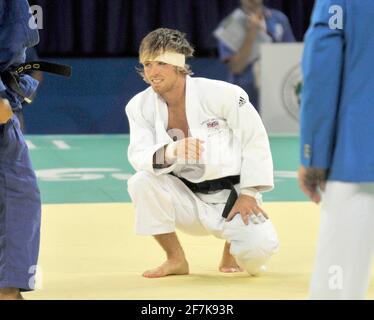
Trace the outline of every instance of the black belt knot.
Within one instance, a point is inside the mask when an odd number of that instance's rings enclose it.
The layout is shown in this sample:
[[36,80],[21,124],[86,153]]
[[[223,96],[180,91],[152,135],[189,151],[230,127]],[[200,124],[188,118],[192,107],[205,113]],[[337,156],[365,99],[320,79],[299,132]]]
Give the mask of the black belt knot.
[[198,183],[193,183],[186,179],[179,177],[172,173],[171,174],[179,179],[194,193],[199,193],[208,194],[226,189],[231,190],[230,194],[228,198],[224,209],[222,215],[226,219],[235,203],[238,197],[238,195],[234,186],[240,182],[240,176],[238,175],[234,176],[230,176],[212,180],[208,180]]

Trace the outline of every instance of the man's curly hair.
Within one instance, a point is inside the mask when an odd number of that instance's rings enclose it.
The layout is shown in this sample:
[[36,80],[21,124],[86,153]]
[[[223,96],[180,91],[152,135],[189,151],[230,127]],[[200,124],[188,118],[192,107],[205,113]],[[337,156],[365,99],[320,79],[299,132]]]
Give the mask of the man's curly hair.
[[[184,55],[188,58],[193,56],[194,50],[193,48],[187,40],[185,34],[177,30],[170,29],[166,28],[160,28],[151,32],[145,37],[143,39],[140,45],[139,52],[139,59],[140,63],[156,58],[159,55],[167,51],[179,53]],[[191,75],[192,73],[190,66],[186,64],[184,68],[176,67],[179,72],[186,74]],[[138,73],[142,76],[145,81],[144,72],[144,68],[137,68]]]

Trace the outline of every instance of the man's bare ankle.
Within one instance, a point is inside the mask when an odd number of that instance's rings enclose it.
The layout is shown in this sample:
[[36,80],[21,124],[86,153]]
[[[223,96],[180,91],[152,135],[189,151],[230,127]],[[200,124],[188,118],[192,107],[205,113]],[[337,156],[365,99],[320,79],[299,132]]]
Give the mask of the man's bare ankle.
[[183,255],[169,255],[171,256],[167,256],[167,260],[171,262],[178,263],[187,262],[185,256]]
[[185,255],[183,251],[179,252],[168,253],[166,254],[167,258],[167,260],[173,261],[176,262],[181,261],[185,261],[186,259]]
[[2,294],[6,294],[19,293],[19,289],[17,288],[0,288],[0,293]]
[[22,295],[21,294],[19,289],[17,288],[0,288],[0,299],[23,299]]

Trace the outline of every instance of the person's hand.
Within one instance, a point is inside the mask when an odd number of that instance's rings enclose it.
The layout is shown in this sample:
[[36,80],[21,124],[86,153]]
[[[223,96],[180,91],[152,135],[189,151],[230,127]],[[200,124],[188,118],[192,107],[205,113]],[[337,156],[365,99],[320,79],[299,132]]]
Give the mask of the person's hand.
[[240,214],[244,223],[248,225],[250,217],[254,224],[264,222],[264,219],[268,219],[267,215],[264,211],[258,204],[255,198],[253,197],[241,194],[238,198],[226,219],[226,221],[231,221],[235,215]]
[[320,190],[324,191],[325,189],[327,174],[327,170],[318,168],[300,166],[298,173],[298,178],[299,186],[303,193],[309,197],[313,202],[318,203],[321,201],[321,197]]
[[176,161],[180,163],[198,163],[201,159],[204,148],[202,147],[203,141],[199,139],[193,138],[189,137],[191,138],[187,138],[173,142],[166,147],[165,154],[165,158],[168,163],[172,163]]
[[8,100],[0,98],[0,124],[4,124],[8,122],[11,118],[13,114],[12,109],[10,105]]
[[262,18],[258,15],[253,13],[247,16],[247,18],[246,27],[248,32],[256,33],[261,29],[263,29],[263,18]]

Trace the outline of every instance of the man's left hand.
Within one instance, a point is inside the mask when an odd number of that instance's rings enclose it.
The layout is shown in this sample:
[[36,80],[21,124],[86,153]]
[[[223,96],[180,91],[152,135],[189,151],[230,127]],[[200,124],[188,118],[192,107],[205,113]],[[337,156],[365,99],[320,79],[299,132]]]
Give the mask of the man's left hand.
[[321,201],[321,197],[320,190],[324,191],[327,177],[327,170],[325,169],[309,167],[300,166],[298,173],[298,179],[300,188],[313,202],[318,203]]
[[259,207],[257,202],[255,198],[250,196],[241,194],[238,198],[230,212],[226,220],[227,221],[231,221],[236,214],[240,214],[245,224],[248,225],[250,216],[253,216],[254,223],[261,223],[264,218],[268,220],[268,217],[261,207]]

